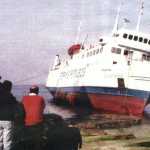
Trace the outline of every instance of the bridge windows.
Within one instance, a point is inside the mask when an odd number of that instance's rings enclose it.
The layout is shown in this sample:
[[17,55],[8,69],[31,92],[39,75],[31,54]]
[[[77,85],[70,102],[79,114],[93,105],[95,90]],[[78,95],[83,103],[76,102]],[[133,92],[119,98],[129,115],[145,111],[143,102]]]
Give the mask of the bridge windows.
[[129,34],[129,37],[128,37],[131,41],[133,39],[133,35]]
[[128,34],[124,33],[123,36],[123,38],[127,38]]
[[138,40],[138,36],[134,36],[134,41],[137,41]]
[[139,42],[143,42],[143,38],[141,37],[139,37]]
[[144,41],[145,45],[148,41],[148,39],[145,38]]
[[123,35],[124,40],[125,39],[127,39],[137,41],[145,44],[149,44],[150,46],[150,39],[145,38],[143,37],[139,37],[139,36],[125,33]]

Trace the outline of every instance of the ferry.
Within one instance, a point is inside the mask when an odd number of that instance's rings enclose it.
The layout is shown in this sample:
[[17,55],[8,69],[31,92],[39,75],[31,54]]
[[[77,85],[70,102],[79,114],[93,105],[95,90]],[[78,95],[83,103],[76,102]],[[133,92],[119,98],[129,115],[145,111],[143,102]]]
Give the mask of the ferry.
[[68,49],[68,53],[67,57],[62,61],[60,55],[56,55],[52,68],[50,68],[46,86],[50,92],[53,96],[56,102],[66,102],[72,105],[84,105],[88,104],[94,109],[104,112],[108,113],[112,113],[142,117],[143,115],[144,108],[150,99],[150,34],[143,33],[139,31],[140,21],[143,14],[143,8],[144,0],[141,4],[141,9],[139,13],[138,22],[135,30],[131,30],[123,28],[118,29],[118,24],[120,15],[121,5],[119,6],[113,30],[110,36],[104,37],[103,36],[99,38],[96,44],[86,45],[82,43],[73,45]]

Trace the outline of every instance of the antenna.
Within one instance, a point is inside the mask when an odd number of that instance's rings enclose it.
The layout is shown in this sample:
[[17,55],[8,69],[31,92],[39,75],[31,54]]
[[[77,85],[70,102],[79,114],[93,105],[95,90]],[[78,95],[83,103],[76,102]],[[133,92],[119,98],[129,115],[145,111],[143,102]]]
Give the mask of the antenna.
[[81,29],[82,22],[80,21],[77,32],[76,41],[75,39],[75,44],[77,44],[79,40]]
[[117,29],[118,31],[118,26],[120,14],[123,3],[124,5],[124,0],[122,0],[118,8],[116,17],[114,26],[112,32],[112,34],[116,33]]
[[84,45],[88,38],[88,33],[81,44],[81,48],[84,49]]
[[139,2],[138,2],[140,6],[139,9],[139,13],[138,20],[136,28],[137,33],[139,30],[141,21],[141,17],[143,14],[144,4],[144,0],[139,0]]

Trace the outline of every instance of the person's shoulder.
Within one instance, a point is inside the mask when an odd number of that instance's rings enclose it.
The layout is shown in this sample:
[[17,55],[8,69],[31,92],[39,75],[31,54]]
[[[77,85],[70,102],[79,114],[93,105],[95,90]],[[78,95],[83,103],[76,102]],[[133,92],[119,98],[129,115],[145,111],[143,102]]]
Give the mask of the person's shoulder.
[[39,98],[44,99],[44,97],[40,95],[38,95]]
[[21,98],[25,98],[29,97],[29,95],[25,95]]
[[18,102],[16,98],[12,93],[8,93],[7,96],[16,103]]
[[29,99],[30,96],[29,95],[25,95],[22,97],[22,101]]
[[44,101],[44,97],[40,95],[38,95],[39,99],[42,101]]

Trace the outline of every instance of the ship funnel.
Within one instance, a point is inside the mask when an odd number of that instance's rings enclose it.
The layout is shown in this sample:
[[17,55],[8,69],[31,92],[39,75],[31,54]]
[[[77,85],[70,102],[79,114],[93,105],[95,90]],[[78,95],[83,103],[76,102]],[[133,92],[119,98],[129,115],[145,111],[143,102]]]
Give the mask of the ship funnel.
[[61,62],[60,63],[60,58],[58,54],[55,56],[53,67],[53,69],[55,69],[59,66]]

